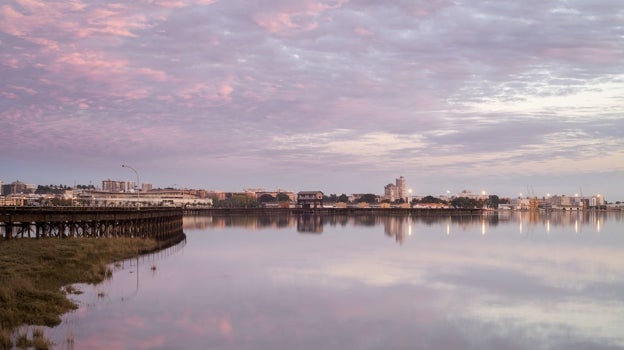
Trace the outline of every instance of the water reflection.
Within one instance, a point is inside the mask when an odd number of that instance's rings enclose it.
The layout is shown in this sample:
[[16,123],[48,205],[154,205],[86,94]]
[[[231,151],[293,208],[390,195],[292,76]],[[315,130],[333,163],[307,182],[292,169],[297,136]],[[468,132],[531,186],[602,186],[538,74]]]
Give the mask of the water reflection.
[[393,238],[399,243],[403,243],[408,236],[412,236],[414,227],[419,226],[430,227],[442,224],[446,235],[469,231],[477,227],[481,235],[485,235],[493,228],[502,223],[506,225],[515,223],[519,234],[532,234],[542,232],[548,234],[555,230],[578,233],[587,232],[600,233],[602,227],[606,221],[622,222],[621,212],[590,211],[572,211],[532,212],[505,211],[480,215],[460,215],[456,216],[436,215],[423,216],[399,215],[380,216],[376,215],[315,215],[309,214],[291,215],[245,216],[238,215],[210,216],[200,216],[186,217],[184,221],[184,229],[211,229],[239,227],[253,230],[274,229],[289,229],[296,226],[298,232],[322,234],[324,226],[361,226],[372,227],[383,224],[385,235]]
[[621,255],[624,244],[622,215],[613,213],[575,213],[506,213],[478,216],[349,216],[203,217],[184,218],[188,243],[151,257],[126,261],[117,266],[112,280],[97,286],[81,286],[80,309],[65,316],[63,324],[49,331],[59,348],[118,349],[168,348],[284,349],[624,349],[624,260]]

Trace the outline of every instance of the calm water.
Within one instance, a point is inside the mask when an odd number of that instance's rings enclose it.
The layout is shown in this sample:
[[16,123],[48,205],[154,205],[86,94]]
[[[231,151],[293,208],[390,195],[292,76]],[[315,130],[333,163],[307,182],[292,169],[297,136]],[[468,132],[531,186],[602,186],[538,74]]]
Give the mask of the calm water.
[[479,217],[433,217],[248,218],[201,217],[184,219],[187,242],[157,254],[117,264],[112,279],[98,286],[78,285],[85,293],[75,297],[81,308],[64,316],[61,326],[45,331],[60,349],[364,349],[624,349],[624,215],[617,213],[555,213],[547,214],[509,213]]

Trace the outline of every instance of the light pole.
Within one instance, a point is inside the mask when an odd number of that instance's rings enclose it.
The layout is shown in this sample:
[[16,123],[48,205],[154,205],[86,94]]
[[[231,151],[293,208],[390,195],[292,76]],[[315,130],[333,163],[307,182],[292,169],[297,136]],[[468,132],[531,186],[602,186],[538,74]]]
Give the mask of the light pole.
[[140,193],[139,188],[140,184],[139,177],[139,173],[132,167],[128,165],[123,164],[120,166],[131,169],[136,175],[137,179],[137,201],[137,208],[141,207],[140,206]]

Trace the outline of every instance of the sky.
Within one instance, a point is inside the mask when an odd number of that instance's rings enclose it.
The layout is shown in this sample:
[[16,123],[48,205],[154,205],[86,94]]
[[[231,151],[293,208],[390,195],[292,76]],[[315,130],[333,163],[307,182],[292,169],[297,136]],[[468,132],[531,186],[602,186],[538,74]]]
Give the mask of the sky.
[[16,180],[37,184],[101,184],[102,179],[136,180],[136,174],[121,164],[131,165],[152,186],[234,191],[250,188],[293,191],[318,190],[329,193],[383,193],[383,187],[403,175],[415,195],[438,195],[466,190],[516,197],[520,194],[602,194],[609,201],[624,200],[624,6],[621,0],[529,0],[525,1],[397,0],[267,0],[263,1],[209,0],[140,0],[128,2],[74,0],[0,0],[0,178],[5,184]]

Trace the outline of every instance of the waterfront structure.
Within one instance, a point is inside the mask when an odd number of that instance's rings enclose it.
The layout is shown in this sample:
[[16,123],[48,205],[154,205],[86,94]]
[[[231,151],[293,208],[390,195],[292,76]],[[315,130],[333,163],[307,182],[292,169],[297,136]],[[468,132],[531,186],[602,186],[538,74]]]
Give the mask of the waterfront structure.
[[319,191],[302,191],[297,193],[297,205],[303,208],[323,208],[323,192]]
[[112,206],[134,206],[138,205],[145,206],[170,206],[174,207],[187,206],[210,206],[214,203],[211,198],[202,198],[197,195],[196,191],[190,190],[153,190],[141,195],[140,199],[132,193],[122,192],[86,191],[84,191],[77,196],[78,202],[84,205],[97,207]]
[[93,237],[93,238],[118,237],[152,238],[161,241],[180,240],[184,238],[183,227],[183,210],[179,208],[145,208],[141,210],[135,210],[131,208],[68,208],[64,207],[48,208],[34,208],[23,207],[19,208],[0,208],[0,239],[27,238],[33,237],[40,238]]

